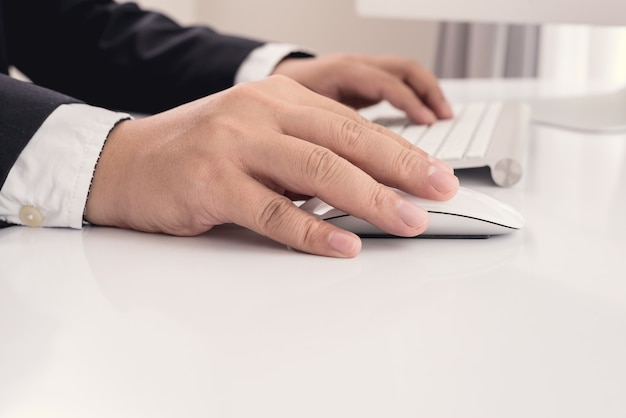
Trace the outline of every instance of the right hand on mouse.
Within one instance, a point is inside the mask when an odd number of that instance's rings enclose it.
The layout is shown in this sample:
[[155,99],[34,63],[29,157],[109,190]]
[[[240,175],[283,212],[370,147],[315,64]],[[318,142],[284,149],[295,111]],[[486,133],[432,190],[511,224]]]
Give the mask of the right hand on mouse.
[[121,122],[111,132],[96,168],[84,218],[94,224],[187,236],[200,234],[219,224],[236,223],[303,252],[336,257],[353,257],[360,251],[361,243],[357,236],[318,219],[297,208],[287,196],[317,196],[332,205],[365,220],[394,235],[415,237],[427,228],[428,216],[424,210],[404,200],[384,185],[398,188],[417,196],[435,200],[450,199],[458,190],[458,180],[446,164],[433,158],[389,131],[364,119],[348,107],[313,92],[286,77],[274,76],[258,82],[241,84],[230,89],[147,118]]

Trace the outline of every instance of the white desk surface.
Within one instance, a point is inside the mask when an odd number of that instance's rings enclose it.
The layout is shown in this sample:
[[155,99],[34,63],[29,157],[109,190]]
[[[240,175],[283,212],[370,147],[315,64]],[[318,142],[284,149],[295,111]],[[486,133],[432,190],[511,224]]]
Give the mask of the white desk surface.
[[[497,188],[485,176],[462,176],[462,184],[479,189],[518,208],[527,219],[526,229],[508,236],[479,240],[366,239],[357,259],[337,260],[298,253],[242,229],[226,226],[196,238],[182,238],[90,227],[82,231],[15,228],[0,231],[0,418],[45,417],[79,418],[238,417],[344,417],[495,417],[626,417],[626,135],[586,135],[535,126],[530,129],[529,163],[523,181],[510,189]],[[453,101],[495,97],[524,98],[564,93],[560,87],[524,81],[442,82]]]

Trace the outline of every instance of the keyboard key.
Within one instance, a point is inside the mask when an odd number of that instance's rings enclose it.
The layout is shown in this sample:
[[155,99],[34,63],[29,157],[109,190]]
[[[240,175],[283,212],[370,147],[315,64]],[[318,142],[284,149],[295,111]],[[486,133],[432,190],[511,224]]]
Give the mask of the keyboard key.
[[462,114],[456,115],[456,122],[445,141],[437,153],[437,157],[444,160],[457,160],[463,157],[468,146],[473,137],[473,135],[485,109],[487,103],[481,102],[477,102],[467,105]]
[[409,122],[407,119],[394,119],[394,120],[389,122],[389,123],[384,124],[383,126],[393,132],[399,135],[403,134],[404,130]]
[[424,134],[430,127],[427,125],[409,124],[402,132],[402,136],[411,143],[415,145],[421,138]]
[[494,130],[500,114],[503,104],[501,101],[489,102],[483,118],[477,129],[473,140],[470,144],[466,156],[468,158],[483,158],[486,154],[490,144]]
[[379,119],[375,121],[377,123],[381,125],[399,135],[401,135],[403,131],[409,122],[407,118],[388,118],[384,119]]
[[449,131],[450,131],[454,124],[454,120],[442,120],[431,125],[423,136],[416,144],[420,148],[431,155],[435,155]]

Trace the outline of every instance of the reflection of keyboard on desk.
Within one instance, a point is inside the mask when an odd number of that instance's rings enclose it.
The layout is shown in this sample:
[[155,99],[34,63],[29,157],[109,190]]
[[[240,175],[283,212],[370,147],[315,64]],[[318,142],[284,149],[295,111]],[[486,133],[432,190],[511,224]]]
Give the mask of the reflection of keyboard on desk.
[[489,167],[494,182],[501,186],[510,186],[518,182],[521,177],[525,160],[527,129],[529,122],[529,108],[524,102],[491,101],[487,102],[472,102],[453,106],[455,117],[450,120],[439,121],[432,125],[419,125],[412,123],[404,116],[390,116],[388,112],[378,114],[376,108],[365,109],[363,116],[387,127],[430,154],[448,162],[454,169],[485,167]]

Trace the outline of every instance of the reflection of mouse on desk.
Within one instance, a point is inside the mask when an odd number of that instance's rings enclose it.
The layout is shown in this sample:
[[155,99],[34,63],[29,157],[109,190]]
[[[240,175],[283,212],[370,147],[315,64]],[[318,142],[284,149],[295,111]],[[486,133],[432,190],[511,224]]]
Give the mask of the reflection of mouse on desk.
[[[421,237],[485,237],[504,234],[520,229],[524,223],[523,217],[511,207],[480,192],[461,187],[455,197],[447,201],[433,201],[412,196],[401,191],[397,191],[401,196],[428,211],[430,217],[429,226]],[[391,236],[367,222],[334,208],[317,198],[312,198],[303,204],[300,208],[341,228],[355,233],[364,237]]]

